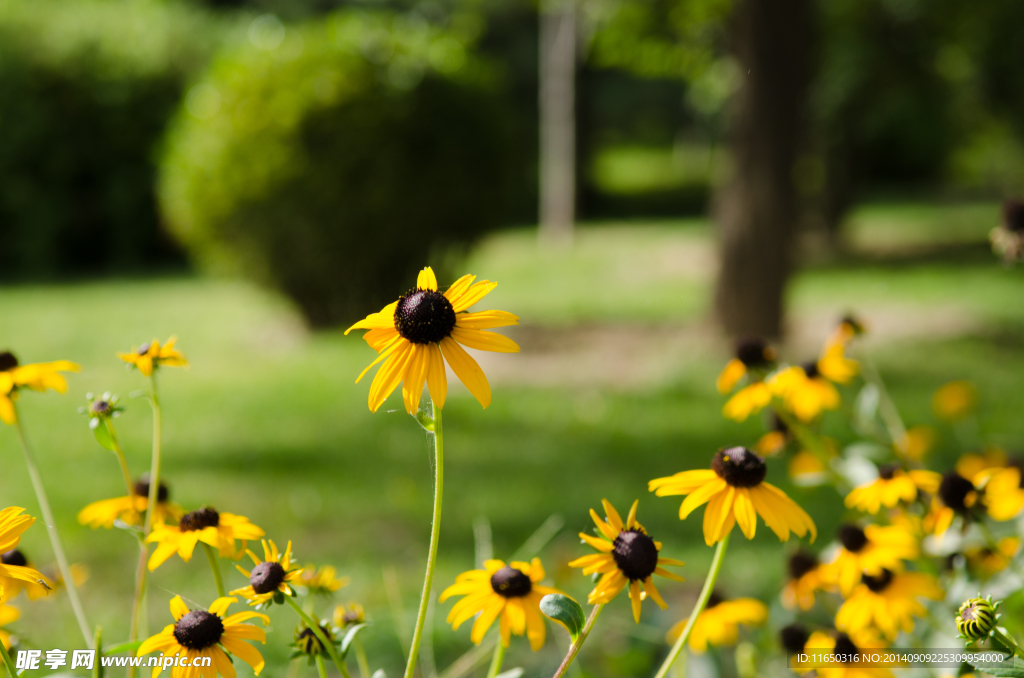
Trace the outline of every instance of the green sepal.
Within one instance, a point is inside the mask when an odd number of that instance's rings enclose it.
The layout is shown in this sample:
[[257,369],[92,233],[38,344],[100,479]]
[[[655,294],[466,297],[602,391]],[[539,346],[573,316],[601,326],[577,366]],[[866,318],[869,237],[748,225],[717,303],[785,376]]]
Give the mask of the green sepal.
[[361,623],[353,626],[347,631],[340,644],[339,652],[341,659],[345,659],[352,643],[355,639],[356,635],[368,624],[365,623]]
[[89,425],[93,433],[95,438],[100,445],[109,451],[116,452],[116,447],[112,436],[105,420],[99,417],[91,418]]
[[283,592],[279,591],[275,591],[273,598],[273,602],[276,604],[284,604],[284,596]]
[[544,596],[540,602],[540,609],[546,616],[563,625],[569,633],[573,642],[577,640],[582,632],[586,623],[586,616],[582,608],[576,601],[569,597],[561,594],[550,594]]

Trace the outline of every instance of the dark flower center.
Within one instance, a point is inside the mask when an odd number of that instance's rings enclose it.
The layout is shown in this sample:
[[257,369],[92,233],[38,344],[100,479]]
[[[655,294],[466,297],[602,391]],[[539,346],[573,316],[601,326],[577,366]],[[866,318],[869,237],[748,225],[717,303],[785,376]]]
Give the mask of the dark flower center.
[[10,351],[0,352],[0,371],[8,371],[18,366],[18,360]]
[[747,338],[737,343],[735,351],[736,358],[749,368],[764,367],[770,364],[775,359],[775,351],[763,339],[757,338]]
[[810,379],[814,379],[820,377],[820,371],[818,365],[816,361],[811,361],[801,365],[806,375]]
[[261,594],[269,593],[276,590],[284,580],[286,573],[281,564],[275,561],[268,561],[256,565],[251,572],[250,578],[250,582],[255,593]]
[[804,551],[796,551],[789,559],[788,566],[790,577],[795,580],[799,579],[817,567],[818,561],[815,556]]
[[529,594],[532,589],[532,582],[528,576],[521,571],[506,565],[506,566],[498,570],[491,576],[490,583],[493,591],[500,596],[507,598],[514,598],[523,597]]
[[193,610],[181,617],[174,626],[173,634],[178,643],[187,649],[200,650],[210,647],[219,642],[224,632],[224,626],[222,620],[216,615],[204,610]]
[[630,581],[642,581],[651,576],[657,567],[658,557],[658,550],[652,538],[637,528],[621,531],[614,542],[612,554],[618,568]]
[[[150,489],[150,483],[148,474],[145,474],[134,484],[133,489],[134,494],[141,497],[148,498]],[[167,501],[169,497],[169,489],[162,481],[158,487],[157,500],[158,503],[163,503]]]
[[779,432],[788,435],[789,432],[789,428],[785,422],[780,418],[778,414],[773,412],[772,417],[772,422],[771,427],[773,431]]
[[1005,226],[1008,230],[1016,232],[1024,232],[1024,202],[1015,199],[1011,199],[1004,202],[1003,207],[1003,217]]
[[[296,636],[296,645],[306,654],[317,654],[324,650],[324,645],[312,628],[306,627]],[[332,635],[327,627],[321,625],[320,630],[326,638],[332,639]]]
[[[835,645],[833,653],[837,655],[853,655],[859,653],[859,649],[853,642],[847,634],[839,632],[835,637]],[[852,662],[843,662],[847,664]]]
[[142,356],[146,355],[149,351],[150,347],[150,343],[146,343],[141,345],[140,345],[136,351],[136,355]]
[[810,635],[806,628],[796,622],[781,629],[780,634],[780,638],[783,648],[790,654],[795,654],[803,652]]
[[215,527],[219,526],[219,514],[213,507],[204,507],[187,514],[180,519],[179,527],[183,531],[197,531],[209,527]]
[[966,500],[969,494],[975,490],[973,484],[968,480],[954,471],[944,475],[939,487],[938,494],[943,503],[948,507],[957,512],[963,513],[967,511]]
[[893,579],[893,573],[887,569],[883,569],[879,574],[874,576],[866,574],[862,574],[862,581],[872,592],[879,593],[883,591],[889,586]]
[[840,542],[846,550],[852,553],[856,553],[862,550],[868,544],[868,539],[864,531],[855,525],[849,524],[844,524],[839,529],[838,534],[838,538]]
[[416,289],[401,297],[396,306],[394,317],[395,327],[401,336],[412,343],[421,344],[437,343],[450,335],[456,324],[456,314],[450,302],[442,293],[432,290]]
[[13,549],[0,555],[0,560],[4,565],[19,566],[23,567],[28,565],[27,557],[18,549]]
[[758,485],[765,479],[767,470],[764,459],[749,449],[742,447],[734,447],[718,451],[712,461],[711,467],[716,474],[730,485],[736,487],[754,487]]
[[878,468],[879,477],[884,480],[892,480],[896,471],[900,469],[899,465],[893,464],[883,465]]

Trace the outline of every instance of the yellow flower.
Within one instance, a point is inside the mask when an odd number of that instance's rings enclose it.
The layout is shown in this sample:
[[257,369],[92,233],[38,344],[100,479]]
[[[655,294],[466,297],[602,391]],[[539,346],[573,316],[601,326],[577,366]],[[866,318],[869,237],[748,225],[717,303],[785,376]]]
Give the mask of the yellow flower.
[[952,422],[958,421],[969,415],[975,408],[977,397],[976,390],[970,382],[962,380],[947,383],[938,389],[934,394],[932,403],[935,414],[941,419]]
[[821,568],[821,575],[824,582],[837,585],[844,596],[849,596],[861,580],[862,574],[879,577],[883,569],[902,571],[903,561],[916,559],[920,553],[916,536],[902,526],[888,526],[868,525],[864,529],[852,524],[843,524],[838,531],[838,537],[841,547],[834,560]]
[[141,374],[148,377],[152,375],[155,369],[161,366],[172,367],[187,367],[188,363],[184,356],[175,347],[176,337],[172,335],[162,347],[156,339],[147,344],[143,344],[135,348],[129,353],[118,353],[119,358],[138,369]]
[[300,579],[294,583],[299,586],[305,588],[309,594],[328,596],[348,585],[351,581],[349,577],[337,577],[337,568],[327,565],[321,566],[318,570],[314,564],[308,564],[302,569]]
[[782,601],[784,606],[790,609],[797,608],[806,611],[814,606],[816,590],[827,590],[831,588],[822,580],[820,563],[815,555],[799,550],[789,557],[788,563],[789,579],[782,590]]
[[867,327],[865,323],[858,318],[851,315],[847,315],[842,319],[828,339],[825,344],[826,348],[837,344],[845,346],[854,338],[867,332]]
[[625,522],[608,500],[603,499],[602,503],[607,518],[602,521],[596,511],[590,510],[591,517],[598,529],[598,537],[583,532],[579,533],[580,538],[600,553],[579,557],[569,563],[569,567],[581,567],[583,575],[602,574],[601,578],[587,597],[590,605],[608,603],[628,586],[635,622],[639,624],[642,600],[649,595],[661,609],[667,609],[667,605],[653,583],[652,574],[683,582],[682,578],[661,566],[683,566],[684,562],[658,556],[663,544],[652,539],[636,518],[638,499],[634,502]]
[[[725,600],[713,592],[706,607],[697,617],[688,640],[691,651],[700,654],[706,652],[709,646],[724,646],[733,645],[737,642],[739,625],[761,626],[766,620],[768,612],[767,606],[759,600],[748,598]],[[674,625],[666,635],[667,642],[673,644],[678,640],[688,621],[688,617]]]
[[987,546],[965,550],[964,557],[969,567],[983,578],[986,579],[999,572],[1003,571],[1010,563],[1020,550],[1022,541],[1016,537],[1004,537],[998,541],[995,549]]
[[972,478],[986,469],[1007,466],[1009,461],[1006,454],[1002,449],[995,447],[990,447],[985,449],[983,453],[968,453],[961,456],[958,460],[955,469],[963,478]]
[[[134,484],[132,496],[119,497],[91,503],[82,509],[77,517],[79,523],[97,529],[101,527],[112,528],[117,521],[129,525],[140,525],[147,509],[150,484],[147,476],[143,476]],[[169,491],[167,486],[161,481],[157,497],[157,508],[154,514],[154,520],[156,524],[179,521],[184,512],[182,508],[169,500]]]
[[735,350],[735,357],[729,361],[717,379],[716,384],[719,393],[725,394],[731,392],[739,381],[750,371],[763,372],[773,364],[776,358],[776,352],[774,348],[768,345],[762,339],[747,339],[738,343]]
[[681,472],[669,477],[658,478],[649,482],[649,489],[659,496],[690,495],[681,503],[679,515],[683,520],[695,509],[707,502],[703,526],[706,543],[712,545],[723,539],[737,522],[747,539],[751,539],[755,536],[757,514],[761,516],[767,526],[783,541],[788,541],[791,531],[801,537],[810,532],[812,542],[816,537],[816,528],[809,515],[781,490],[764,481],[767,469],[763,458],[742,446],[721,450],[714,456],[710,470],[697,470]]
[[[326,649],[323,642],[317,636],[314,629],[302,623],[295,632],[294,643],[295,648],[303,655],[309,656],[311,661],[313,657],[325,652]],[[329,642],[336,644],[333,631],[329,624],[322,624],[318,623],[320,630]],[[315,621],[319,622],[314,615],[311,615]]]
[[484,563],[484,569],[471,570],[458,575],[456,583],[448,587],[438,599],[442,603],[452,596],[465,596],[452,607],[446,619],[456,629],[467,620],[476,616],[471,633],[471,640],[479,645],[486,632],[497,618],[503,646],[509,647],[511,635],[526,635],[533,651],[539,650],[545,642],[546,628],[539,604],[544,595],[562,592],[539,584],[545,577],[545,571],[538,557],[529,563],[514,561],[507,565],[502,560],[489,560]]
[[849,383],[859,372],[859,364],[854,360],[845,357],[845,346],[841,344],[834,344],[825,347],[817,362],[814,366],[820,375],[833,382],[843,384]]
[[231,595],[240,595],[252,605],[260,605],[270,602],[278,592],[283,595],[294,596],[294,590],[288,585],[298,579],[303,570],[292,568],[291,541],[287,543],[286,550],[282,554],[273,541],[264,539],[262,543],[264,554],[264,560],[260,560],[258,556],[250,550],[246,551],[256,565],[250,572],[236,565],[235,567],[251,581],[248,586],[231,591]]
[[35,580],[30,581],[25,579],[4,577],[2,581],[2,591],[0,591],[0,603],[13,600],[24,590],[29,600],[36,600],[51,593],[58,588],[58,584],[47,574],[36,568],[21,549],[16,548],[0,554],[0,561],[3,565],[21,568],[27,568],[38,573],[39,577]]
[[[2,627],[14,622],[20,618],[20,611],[15,607],[0,602],[0,627]],[[0,628],[0,640],[3,644],[6,650],[10,650],[11,646],[10,638],[12,633],[4,628]]]
[[[800,450],[789,459],[787,466],[787,472],[791,480],[796,484],[802,486],[813,486],[825,483],[829,477],[829,468],[818,455],[807,450]],[[836,457],[835,452],[830,449],[828,453],[829,458]]]
[[[176,552],[186,563],[190,560],[194,549],[198,542],[202,542],[218,549],[221,557],[238,558],[243,553],[248,540],[257,539],[264,536],[265,532],[251,523],[246,517],[228,513],[220,513],[211,507],[205,507],[184,515],[177,525],[156,525],[146,541],[158,544],[148,563],[149,570],[153,571]],[[241,548],[236,548],[236,540],[242,540]]]
[[792,366],[777,373],[768,378],[767,383],[772,394],[781,398],[785,407],[802,421],[807,422],[814,420],[825,410],[836,410],[840,404],[840,396],[833,384],[823,377],[817,363],[810,363],[802,367]]
[[788,441],[788,437],[786,433],[778,431],[770,431],[762,436],[754,446],[754,450],[762,456],[773,456],[783,451]]
[[852,508],[872,514],[877,514],[881,506],[892,509],[901,501],[908,504],[916,500],[919,492],[933,494],[938,491],[941,480],[940,474],[925,470],[906,470],[894,465],[887,465],[878,468],[879,477],[875,480],[857,487],[848,494],[844,502],[848,508]]
[[365,608],[358,602],[351,601],[346,605],[339,605],[335,608],[333,616],[334,625],[340,628],[344,628],[365,622]]
[[913,461],[920,461],[935,444],[936,436],[935,431],[931,427],[922,425],[909,428],[902,440],[896,442],[893,447],[900,456]]
[[22,514],[26,509],[18,507],[9,507],[0,511],[0,552],[5,555],[15,551],[20,557],[13,554],[8,556],[10,563],[5,560],[0,564],[0,584],[4,600],[12,598],[23,588],[41,595],[40,587],[47,591],[52,588],[47,580],[41,573],[27,565],[27,559],[17,551],[22,533],[36,521],[35,517]]
[[772,391],[765,382],[759,381],[746,386],[731,397],[723,407],[723,417],[737,421],[744,421],[752,414],[758,413],[771,402]]
[[828,633],[817,631],[812,633],[806,645],[806,652],[812,655],[835,655],[838,661],[829,661],[824,664],[813,667],[819,678],[893,678],[892,672],[886,668],[881,668],[862,663],[843,662],[840,658],[847,657],[885,648],[886,644],[878,636],[876,632],[866,631],[848,634],[844,632]]
[[895,574],[887,569],[883,569],[878,576],[863,575],[861,584],[855,588],[837,612],[835,621],[837,630],[852,632],[876,628],[888,639],[894,640],[899,630],[909,633],[914,630],[914,617],[927,616],[927,611],[920,601],[920,597],[940,601],[945,595],[935,576],[917,572]]
[[412,415],[417,411],[425,382],[434,402],[441,408],[445,404],[447,389],[444,361],[485,409],[491,402],[490,386],[480,366],[462,347],[498,352],[517,353],[520,347],[509,338],[485,329],[519,324],[518,316],[502,311],[465,312],[496,287],[497,283],[484,280],[474,283],[475,276],[467,275],[460,278],[442,295],[431,267],[426,267],[419,273],[416,287],[377,313],[371,314],[346,330],[367,329],[364,339],[380,356],[357,377],[357,384],[373,366],[385,361],[376,374],[370,388],[368,403],[371,411],[376,411],[401,381],[405,409]]
[[1024,492],[1020,469],[1014,467],[988,469],[973,477],[973,485],[983,492],[983,504],[989,516],[998,521],[1006,521],[1015,518],[1024,508]]
[[[237,672],[225,650],[251,666],[258,676],[265,663],[259,651],[244,641],[253,640],[265,643],[265,630],[251,624],[241,623],[249,619],[257,618],[269,625],[269,618],[265,615],[251,611],[244,611],[226,617],[228,606],[237,600],[232,597],[221,597],[214,601],[207,610],[198,609],[190,611],[180,596],[174,596],[169,606],[176,623],[167,626],[159,633],[144,641],[137,651],[137,657],[160,650],[165,658],[180,654],[190,665],[174,667],[171,674],[176,678],[214,678],[218,675],[228,678],[236,678]],[[210,658],[211,666],[204,669],[191,664],[196,662],[203,663],[203,658]],[[164,669],[160,667],[155,667],[152,674],[154,678]]]
[[924,531],[938,535],[944,534],[958,515],[966,519],[981,506],[981,495],[974,483],[958,473],[954,471],[945,474],[942,478],[938,491],[932,500],[930,509],[924,520]]
[[16,424],[17,418],[14,402],[18,399],[20,389],[27,388],[40,392],[51,389],[63,394],[67,389],[67,384],[60,372],[78,372],[80,367],[71,361],[58,361],[20,366],[15,356],[9,352],[0,352],[0,420],[9,425]]

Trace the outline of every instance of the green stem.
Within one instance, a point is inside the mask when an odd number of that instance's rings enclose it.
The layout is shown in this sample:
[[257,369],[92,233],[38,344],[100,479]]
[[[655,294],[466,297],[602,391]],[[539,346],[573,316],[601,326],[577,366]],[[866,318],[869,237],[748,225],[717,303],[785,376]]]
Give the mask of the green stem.
[[225,592],[223,582],[219,566],[218,556],[215,552],[212,546],[204,542],[202,545],[207,556],[214,578],[217,591],[219,597],[225,597]]
[[353,639],[353,643],[356,654],[357,663],[359,667],[361,678],[371,678],[371,674],[366,654],[360,638],[357,636]]
[[327,678],[327,672],[326,667],[321,654],[315,655],[315,660],[320,678]]
[[680,636],[672,648],[655,677],[656,678],[665,678],[669,670],[678,657],[689,638],[698,617],[705,608],[712,593],[723,563],[731,532],[720,541],[716,549],[710,569],[697,602],[694,607]]
[[560,678],[565,674],[580,651],[600,613],[603,608],[603,604],[594,605],[582,631],[579,636],[571,645],[565,657],[552,678]]
[[1,641],[0,644],[0,652],[2,652],[2,659],[10,678],[18,678],[18,674],[14,662],[13,662],[7,649]]
[[87,646],[91,645],[93,638],[79,596],[60,538],[48,499],[32,453],[23,429],[20,416],[15,412],[16,426],[21,443],[24,458],[30,477],[50,539],[60,573],[65,585],[70,602]]
[[505,655],[506,649],[500,637],[497,642],[490,666],[486,675],[486,678],[494,678],[499,674]]
[[296,612],[306,625],[310,628],[326,649],[341,674],[345,678],[351,678],[343,660],[339,655],[335,646],[326,636],[321,628],[320,624],[304,611],[300,605],[295,601],[293,596],[284,596],[285,600]]
[[[140,538],[139,547],[140,551],[136,574],[136,581],[129,637],[129,642],[133,642],[138,639],[145,590],[148,555],[148,548],[144,540]],[[136,667],[130,665],[127,674],[129,678],[134,678],[136,671]]]
[[1011,649],[1014,655],[1024,658],[1024,652],[1016,642],[1013,637],[1001,630],[1000,627],[995,627],[991,632],[991,637],[999,641],[1003,646]]
[[901,448],[907,436],[906,428],[898,411],[878,371],[871,360],[862,352],[860,356],[863,368],[862,372],[867,381],[873,384],[879,392],[879,413],[893,443],[902,455],[903,453]]
[[131,504],[132,513],[134,516],[137,512],[135,508],[134,495],[134,489],[130,473],[123,450],[120,444],[118,437],[111,421],[107,420],[105,424],[110,435],[114,448],[115,457],[117,457],[124,481],[126,486],[127,496]]
[[435,485],[433,513],[430,542],[424,584],[418,613],[404,678],[413,678],[420,644],[422,640],[423,630],[430,598],[439,538],[443,489],[443,442],[442,409],[435,404],[432,404],[433,422],[428,429],[428,441],[433,441],[435,454]]

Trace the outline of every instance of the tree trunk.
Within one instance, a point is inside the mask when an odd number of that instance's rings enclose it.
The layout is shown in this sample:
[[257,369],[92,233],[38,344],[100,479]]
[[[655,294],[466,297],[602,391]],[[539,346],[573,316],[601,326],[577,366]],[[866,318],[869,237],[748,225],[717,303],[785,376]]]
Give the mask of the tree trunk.
[[571,243],[575,216],[576,187],[575,176],[575,78],[577,61],[576,18],[573,0],[540,0],[540,90],[539,95],[540,117],[540,203],[539,210],[541,239],[549,244],[564,245]]
[[731,48],[744,78],[732,102],[730,140],[733,174],[716,196],[716,213],[721,239],[721,264],[716,292],[716,308],[718,317],[728,335],[779,338],[782,332],[784,292],[793,265],[796,224],[799,216],[793,169],[800,143],[810,72],[812,25],[811,0],[737,0],[731,24]]

